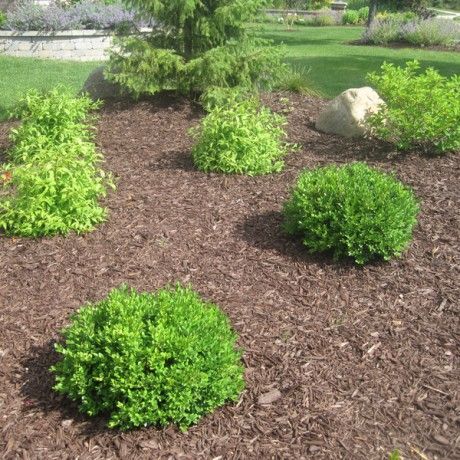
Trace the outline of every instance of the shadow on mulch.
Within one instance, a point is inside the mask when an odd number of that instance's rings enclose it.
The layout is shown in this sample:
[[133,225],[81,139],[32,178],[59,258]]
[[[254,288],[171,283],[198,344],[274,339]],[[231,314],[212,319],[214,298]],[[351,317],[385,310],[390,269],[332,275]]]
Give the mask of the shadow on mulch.
[[149,167],[154,170],[163,170],[193,172],[199,172],[195,166],[194,166],[190,150],[180,150],[176,151],[172,151],[168,152],[149,164]]
[[127,97],[122,97],[115,99],[105,100],[102,109],[105,112],[109,114],[114,114],[122,110],[128,110],[137,105],[144,103],[149,112],[153,114],[167,110],[173,112],[180,110],[185,105],[191,107],[191,112],[186,119],[193,120],[197,119],[204,114],[204,110],[200,104],[191,104],[188,99],[172,92],[162,92],[153,96],[142,96],[137,100]]
[[[238,233],[242,234],[244,240],[252,246],[262,250],[269,250],[285,256],[294,261],[309,264],[314,264],[331,269],[337,272],[350,269],[363,268],[353,262],[352,258],[338,260],[334,260],[332,251],[320,253],[310,253],[302,243],[300,238],[292,237],[284,233],[282,226],[284,218],[282,211],[271,211],[266,213],[252,215],[246,218],[244,222],[238,226]],[[367,263],[366,268],[384,266],[385,262],[381,260],[375,260]]]
[[274,251],[290,258],[291,260],[328,266],[342,268],[349,266],[353,266],[351,261],[338,263],[333,260],[332,253],[310,254],[306,248],[299,239],[292,238],[283,232],[282,225],[284,218],[281,211],[271,211],[266,213],[252,215],[246,218],[238,230],[246,241],[252,246],[262,250],[267,250]]
[[21,393],[25,399],[25,404],[23,408],[24,413],[39,409],[41,412],[48,413],[57,412],[61,421],[70,420],[74,423],[78,424],[82,434],[91,435],[102,433],[109,433],[113,431],[106,426],[106,420],[103,416],[90,418],[79,412],[78,405],[62,395],[53,390],[54,382],[54,377],[49,368],[57,363],[60,357],[54,348],[55,341],[51,340],[42,346],[35,346],[31,348],[26,358],[21,361],[21,366],[23,370],[21,378],[23,382],[21,389]]

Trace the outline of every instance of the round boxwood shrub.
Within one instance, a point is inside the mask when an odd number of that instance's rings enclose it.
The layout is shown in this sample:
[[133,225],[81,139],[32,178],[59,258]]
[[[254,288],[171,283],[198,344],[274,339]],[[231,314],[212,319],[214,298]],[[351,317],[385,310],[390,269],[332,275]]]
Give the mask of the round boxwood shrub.
[[416,223],[419,207],[412,190],[391,176],[373,169],[362,163],[355,163],[339,167],[334,165],[303,171],[289,199],[284,205],[285,229],[289,234],[301,236],[304,244],[311,252],[332,251],[335,259],[350,256],[359,264],[363,264],[375,258],[382,258],[386,260],[399,255],[406,249],[411,239],[413,229]]
[[56,374],[55,390],[68,396],[73,400],[79,402],[81,411],[93,416],[99,414],[109,416],[108,426],[126,429],[149,425],[164,426],[173,422],[183,430],[195,423],[203,416],[228,401],[237,399],[244,386],[241,352],[235,346],[236,336],[230,327],[228,319],[215,305],[205,302],[190,289],[178,285],[174,288],[166,288],[153,293],[139,293],[124,286],[112,291],[106,299],[96,304],[83,307],[73,316],[71,324],[63,332],[65,343],[56,345],[56,349],[64,358],[50,369]]
[[191,131],[198,140],[192,151],[193,162],[199,170],[206,172],[231,173],[251,175],[258,175],[278,172],[284,168],[283,157],[288,153],[288,145],[283,142],[285,118],[272,112],[267,108],[259,106],[255,100],[248,100],[244,101],[235,101],[227,105],[216,105],[203,120],[201,127]]

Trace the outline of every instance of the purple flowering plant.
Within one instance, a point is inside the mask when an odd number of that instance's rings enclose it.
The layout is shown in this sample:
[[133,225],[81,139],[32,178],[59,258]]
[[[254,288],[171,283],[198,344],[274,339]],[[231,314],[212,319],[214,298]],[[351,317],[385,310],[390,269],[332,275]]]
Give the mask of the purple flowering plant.
[[408,20],[398,17],[391,17],[376,19],[364,32],[361,40],[365,43],[380,45],[386,45],[390,43],[403,42],[411,44],[415,46],[451,46],[460,43],[460,25],[454,21],[449,19],[432,18],[424,19],[419,18]]
[[24,0],[17,4],[15,8],[7,13],[7,18],[3,28],[10,30],[19,30],[23,31],[32,30],[58,31],[76,29],[115,29],[120,26],[130,25],[140,27],[146,25],[146,21],[139,18],[135,11],[127,10],[119,1],[109,4],[92,0],[84,0],[78,3],[67,5],[56,3],[52,3],[48,6],[37,5],[30,0]]

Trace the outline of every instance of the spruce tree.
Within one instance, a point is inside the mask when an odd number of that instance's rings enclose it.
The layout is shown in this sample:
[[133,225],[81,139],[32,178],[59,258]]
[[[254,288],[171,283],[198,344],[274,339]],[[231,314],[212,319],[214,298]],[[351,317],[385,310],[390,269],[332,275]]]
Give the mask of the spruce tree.
[[176,90],[182,93],[192,93],[205,91],[209,86],[228,87],[253,84],[257,85],[262,81],[267,82],[282,69],[280,50],[250,36],[247,32],[246,23],[253,19],[259,10],[265,6],[267,0],[126,0],[127,5],[135,9],[144,16],[153,18],[156,25],[151,35],[125,38],[120,41],[120,50],[112,52],[106,74],[109,80],[116,82],[135,95],[155,93],[162,90]]

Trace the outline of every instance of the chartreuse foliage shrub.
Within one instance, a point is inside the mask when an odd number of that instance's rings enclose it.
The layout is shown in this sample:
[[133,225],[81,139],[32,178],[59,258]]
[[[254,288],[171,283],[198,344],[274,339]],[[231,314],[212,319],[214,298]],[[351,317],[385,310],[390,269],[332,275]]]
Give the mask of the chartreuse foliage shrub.
[[373,73],[368,75],[368,80],[386,103],[378,113],[369,117],[369,123],[374,134],[378,137],[394,143],[402,150],[413,149],[420,149],[426,152],[434,151],[440,153],[460,149],[460,75],[455,75],[449,78],[440,75],[437,70],[430,68],[426,69],[424,73],[419,72],[420,66],[417,61],[407,62],[406,67],[398,67],[388,63],[383,63],[380,73]]
[[89,97],[75,97],[63,87],[58,87],[48,92],[44,93],[34,90],[29,91],[18,104],[12,115],[21,120],[20,126],[10,132],[13,146],[8,153],[9,159],[17,163],[31,160],[40,150],[40,146],[57,146],[78,140],[85,142],[92,142],[93,136],[90,124],[93,120],[92,111],[100,108],[100,103],[94,102]]
[[342,17],[342,23],[346,25],[355,25],[360,23],[360,18],[358,10],[351,10],[347,9],[344,13]]
[[224,88],[216,86],[218,87],[211,87],[203,93],[200,98],[200,102],[204,109],[209,112],[218,107],[226,106],[245,101],[249,98],[257,98],[257,95],[250,92],[247,88],[241,87]]
[[215,305],[205,302],[192,290],[178,285],[174,288],[166,288],[153,293],[139,293],[126,287],[115,289],[101,302],[83,307],[72,318],[71,324],[63,332],[65,343],[55,346],[62,359],[52,369],[56,377],[55,390],[78,402],[81,411],[91,416],[100,414],[108,415],[108,426],[128,429],[148,425],[165,426],[171,423],[177,424],[183,430],[199,421],[201,417],[227,402],[238,398],[244,386],[241,351],[235,347],[236,337],[230,326],[227,318]]
[[30,92],[24,99],[17,113],[23,117],[23,123],[12,134],[13,146],[8,153],[10,161],[0,168],[0,228],[8,235],[16,235],[34,237],[58,234],[66,234],[72,231],[79,233],[91,230],[106,218],[106,210],[99,205],[98,199],[106,194],[106,186],[112,184],[110,179],[99,166],[102,159],[95,146],[91,129],[85,122],[89,120],[88,111],[99,106],[86,97],[76,98],[67,94],[60,88],[47,93]]
[[243,101],[236,101],[226,106],[216,105],[203,120],[201,126],[190,132],[197,138],[197,142],[192,151],[193,160],[197,168],[205,172],[231,173],[252,175],[258,175],[281,171],[284,166],[283,158],[288,152],[289,147],[283,140],[285,133],[283,127],[286,118],[271,112],[268,108],[262,107],[253,99]]
[[402,253],[407,247],[411,239],[412,231],[416,223],[419,207],[413,192],[393,177],[370,168],[365,163],[353,163],[341,167],[333,165],[305,171],[301,174],[289,200],[284,204],[285,230],[290,234],[300,236],[305,246],[312,252],[332,251],[336,259],[343,257],[352,257],[357,264],[363,264],[375,258],[389,259]]

